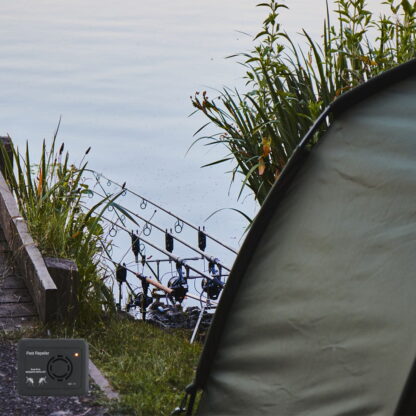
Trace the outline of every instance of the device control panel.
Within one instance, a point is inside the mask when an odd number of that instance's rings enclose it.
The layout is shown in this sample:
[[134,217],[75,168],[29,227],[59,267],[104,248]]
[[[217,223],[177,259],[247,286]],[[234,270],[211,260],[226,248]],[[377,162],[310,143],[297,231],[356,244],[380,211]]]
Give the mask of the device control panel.
[[19,341],[17,353],[18,375],[18,391],[20,395],[43,396],[67,396],[86,395],[88,392],[88,366],[89,360],[88,345],[85,340],[79,339],[34,339],[24,338]]

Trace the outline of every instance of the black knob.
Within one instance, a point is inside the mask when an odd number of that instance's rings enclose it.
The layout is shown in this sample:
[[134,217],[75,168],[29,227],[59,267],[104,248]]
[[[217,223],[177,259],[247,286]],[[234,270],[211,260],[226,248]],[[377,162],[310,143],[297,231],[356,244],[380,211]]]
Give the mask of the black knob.
[[58,355],[53,357],[48,361],[47,368],[48,375],[54,380],[59,381],[63,381],[68,379],[72,373],[73,369],[72,363],[68,357],[62,355]]

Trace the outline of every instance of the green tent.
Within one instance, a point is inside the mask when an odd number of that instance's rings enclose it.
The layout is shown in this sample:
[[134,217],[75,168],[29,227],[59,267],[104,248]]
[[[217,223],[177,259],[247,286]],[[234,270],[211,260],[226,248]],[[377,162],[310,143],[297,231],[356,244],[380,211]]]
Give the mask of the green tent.
[[[297,148],[256,218],[236,260],[219,305],[202,354],[194,382],[187,390],[190,397],[186,413],[191,414],[196,390],[202,389],[203,393],[196,414],[201,416],[260,415],[332,416],[337,415],[416,415],[416,371],[412,372],[416,351],[416,59],[374,78],[340,97],[322,114]],[[317,145],[311,146],[315,132],[324,123],[331,123],[329,128]]]

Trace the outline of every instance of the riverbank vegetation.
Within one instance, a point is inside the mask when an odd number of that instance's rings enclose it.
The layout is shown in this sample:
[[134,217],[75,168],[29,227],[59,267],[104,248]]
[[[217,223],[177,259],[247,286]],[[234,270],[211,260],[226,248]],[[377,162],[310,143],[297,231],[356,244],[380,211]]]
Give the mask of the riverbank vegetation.
[[[223,157],[206,165],[210,166],[230,161],[234,163],[231,180],[242,177],[240,196],[247,186],[257,201],[261,205],[296,147],[321,112],[340,95],[380,73],[416,57],[416,2],[411,3],[407,0],[387,0],[383,2],[391,13],[379,16],[374,15],[365,0],[335,0],[335,20],[331,21],[329,11],[322,27],[321,40],[317,41],[303,30],[305,45],[295,45],[290,34],[285,31],[279,14],[282,8],[287,8],[285,1],[270,0],[257,6],[268,9],[261,31],[253,38],[257,44],[251,52],[238,54],[245,68],[247,93],[225,88],[218,98],[210,99],[206,92],[191,97],[193,106],[209,120],[196,134],[200,134],[208,125],[213,125],[219,129],[217,133],[200,136],[196,141],[202,140],[206,145],[218,145],[223,147],[225,152]],[[315,143],[325,130],[324,125],[315,136]]]
[[[78,167],[69,163],[69,154],[64,152],[64,143],[56,150],[56,142],[59,124],[48,150],[44,141],[42,145],[39,162],[33,164],[28,142],[24,154],[20,153],[18,148],[11,146],[9,154],[5,146],[0,147],[5,166],[4,171],[5,178],[18,203],[19,211],[27,222],[29,230],[37,246],[43,255],[74,260],[78,268],[79,276],[76,293],[78,310],[75,320],[66,323],[74,327],[89,327],[104,316],[114,315],[115,307],[112,293],[107,284],[109,277],[100,259],[103,245],[109,244],[103,239],[104,231],[101,222],[101,215],[118,195],[103,199],[92,207],[88,207],[85,200],[90,192],[84,176],[87,163],[82,160]],[[90,152],[87,148],[85,156]]]

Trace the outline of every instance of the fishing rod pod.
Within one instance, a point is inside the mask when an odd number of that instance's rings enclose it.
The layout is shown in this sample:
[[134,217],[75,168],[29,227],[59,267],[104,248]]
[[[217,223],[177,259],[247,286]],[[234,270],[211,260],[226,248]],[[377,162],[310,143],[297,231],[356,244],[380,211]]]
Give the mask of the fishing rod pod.
[[[161,289],[165,291],[170,299],[174,302],[182,303],[185,297],[190,297],[198,300],[198,298],[188,294],[188,287],[187,280],[183,276],[182,268],[184,265],[184,261],[166,250],[147,240],[142,238],[143,243],[147,244],[165,255],[171,260],[176,261],[178,276],[171,279],[168,283],[168,285]],[[223,268],[229,270],[219,262],[219,258],[209,257],[209,267],[210,273],[219,275],[219,279],[211,276],[187,264],[185,266],[188,279],[190,270],[196,272],[205,282],[203,289],[212,296],[204,300],[199,296],[199,300],[205,302],[217,299],[221,290],[224,286],[224,284],[221,280],[221,272]],[[130,271],[142,280],[147,278],[145,276],[124,267],[126,270]],[[114,225],[127,232],[131,235],[133,233],[129,231],[124,227],[118,224],[114,223]],[[146,256],[142,254],[144,250],[141,250],[142,264],[145,265],[146,261]],[[150,282],[153,286],[159,286],[156,284],[161,282]],[[121,266],[109,258],[113,263],[121,268]],[[136,243],[138,239],[137,235],[134,240]],[[121,303],[121,295],[118,307]],[[218,271],[214,268],[218,266]],[[140,240],[140,247],[142,244]]]
[[[126,263],[121,264],[113,261],[111,253],[106,252],[107,257],[116,267],[116,279],[119,284],[119,300],[117,307],[121,310],[122,290],[122,284],[126,283],[130,292],[126,306],[127,312],[132,308],[140,308],[144,319],[148,307],[157,299],[149,294],[149,284],[158,288],[166,293],[166,303],[169,299],[174,303],[182,303],[185,299],[189,298],[212,305],[217,304],[211,300],[216,300],[219,296],[224,285],[221,279],[223,270],[230,271],[229,267],[222,265],[219,259],[205,252],[208,238],[212,239],[226,248],[223,244],[206,233],[205,227],[195,227],[178,217],[147,200],[143,199],[141,208],[146,209],[148,202],[176,219],[174,229],[162,228],[152,222],[153,215],[149,220],[125,207],[119,207],[123,215],[117,214],[117,220],[102,217],[112,225],[112,229],[120,229],[128,233],[131,241],[131,251],[134,255],[136,265],[142,264],[143,268],[141,274],[126,267]],[[176,273],[168,282],[166,286],[161,282],[159,265],[161,261],[176,262]],[[197,230],[197,246],[179,238],[173,232],[180,233],[185,224]],[[189,249],[199,254],[200,257],[188,258],[181,258],[173,254],[175,246],[175,240]],[[152,261],[157,262],[157,270],[152,269],[149,263],[152,257],[144,254],[148,246],[167,256],[166,260],[157,258]],[[189,294],[188,279],[200,279],[202,291],[206,292],[207,296]],[[160,246],[147,238],[151,233],[153,227],[164,234],[165,240],[165,246]],[[127,271],[131,272],[141,280],[142,286],[142,291],[131,288],[127,280]],[[197,261],[207,259],[209,266],[208,272],[201,270],[192,265],[185,264],[185,261]],[[135,223],[142,232],[127,229],[125,222],[126,218]],[[146,264],[157,281],[143,275],[143,270]],[[143,229],[133,217],[145,222]],[[123,183],[123,196],[129,191]],[[108,197],[106,190],[101,186],[104,193]],[[197,274],[190,276],[190,270]],[[98,177],[96,182],[100,183]]]

